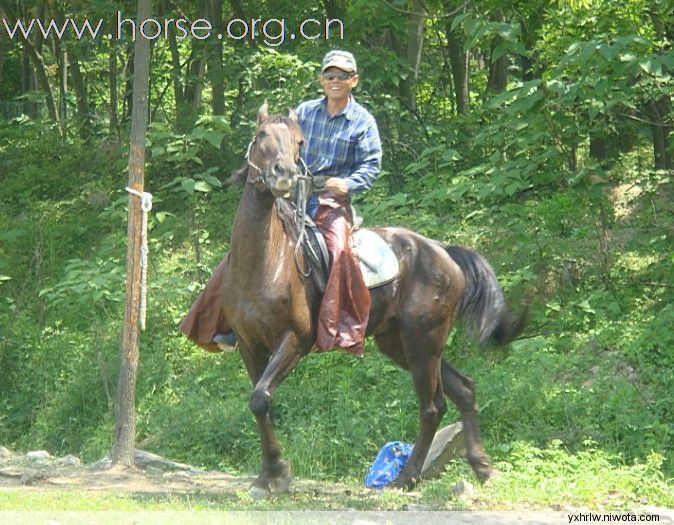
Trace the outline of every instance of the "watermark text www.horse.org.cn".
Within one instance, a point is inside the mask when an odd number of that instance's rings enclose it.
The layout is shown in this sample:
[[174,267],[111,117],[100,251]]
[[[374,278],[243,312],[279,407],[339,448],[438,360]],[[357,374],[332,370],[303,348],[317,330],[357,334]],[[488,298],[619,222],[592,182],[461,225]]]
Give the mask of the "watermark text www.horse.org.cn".
[[150,40],[175,38],[180,41],[189,38],[205,40],[210,38],[240,40],[261,40],[268,46],[277,47],[289,40],[302,39],[309,40],[328,39],[343,40],[345,36],[344,23],[339,19],[327,18],[323,19],[307,18],[295,24],[284,18],[253,18],[249,19],[233,18],[221,27],[216,27],[209,19],[199,18],[191,21],[185,18],[167,18],[157,19],[149,18],[139,23],[134,18],[125,18],[121,11],[117,11],[116,18],[106,33],[106,19],[85,19],[79,22],[71,18],[61,20],[33,18],[11,20],[3,17],[0,31],[4,30],[10,39],[36,37],[46,39],[52,37],[60,40],[69,37],[79,40],[105,38],[109,40],[135,40],[138,36]]

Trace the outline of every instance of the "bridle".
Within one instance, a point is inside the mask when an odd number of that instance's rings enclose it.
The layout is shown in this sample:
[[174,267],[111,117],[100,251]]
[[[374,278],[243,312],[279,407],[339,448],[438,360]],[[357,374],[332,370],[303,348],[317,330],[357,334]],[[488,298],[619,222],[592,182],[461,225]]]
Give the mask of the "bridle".
[[[312,187],[313,176],[301,155],[299,157],[299,163],[302,167],[302,173],[295,177],[297,181],[297,186],[295,206],[296,219],[299,230],[298,237],[294,251],[295,262],[298,270],[303,277],[309,277],[311,273],[311,267],[306,271],[300,263],[299,252],[306,238],[306,229],[307,219],[306,206],[308,197]],[[256,137],[255,135],[248,145],[245,157],[248,166],[257,172],[257,176],[249,182],[256,184],[261,183],[265,188],[270,189],[268,185],[268,177],[266,173],[250,159],[250,154],[253,146],[256,142]]]
[[267,188],[267,177],[259,167],[254,163],[250,160],[250,156],[251,150],[256,141],[255,135],[249,143],[246,152],[245,159],[249,167],[250,167],[257,171],[258,174],[255,179],[252,180],[253,183],[262,183]]

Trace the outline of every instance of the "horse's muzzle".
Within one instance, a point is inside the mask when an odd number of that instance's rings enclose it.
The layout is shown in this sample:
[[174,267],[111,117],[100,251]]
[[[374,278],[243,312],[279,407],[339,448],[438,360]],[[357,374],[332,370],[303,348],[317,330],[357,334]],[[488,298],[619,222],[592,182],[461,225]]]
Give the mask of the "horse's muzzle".
[[295,167],[289,169],[281,167],[277,165],[272,171],[273,175],[270,179],[269,189],[275,197],[289,198],[294,184],[299,173]]

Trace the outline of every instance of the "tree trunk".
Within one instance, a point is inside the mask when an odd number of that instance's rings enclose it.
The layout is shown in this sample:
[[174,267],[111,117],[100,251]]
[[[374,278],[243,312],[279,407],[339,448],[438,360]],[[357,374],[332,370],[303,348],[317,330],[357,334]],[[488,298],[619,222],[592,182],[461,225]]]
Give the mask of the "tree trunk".
[[[454,88],[454,99],[456,103],[456,111],[459,115],[470,112],[470,91],[469,87],[470,77],[470,64],[468,52],[464,50],[465,44],[465,39],[462,31],[460,27],[455,27],[452,32],[452,24],[454,21],[454,17],[446,17],[445,34],[447,41],[447,53],[449,56],[449,64],[452,74],[452,85]],[[465,6],[457,11],[457,6],[455,2],[451,0],[445,0],[444,7],[446,12],[453,13],[457,16],[465,13],[466,9]]]
[[54,39],[54,56],[56,56],[58,69],[59,102],[58,106],[59,110],[59,117],[61,121],[67,121],[67,85],[68,63],[68,55],[61,43]]
[[[141,275],[140,260],[142,214],[140,199],[134,195],[129,195],[128,241],[126,291],[126,305],[120,361],[117,395],[115,436],[111,456],[113,466],[129,467],[134,465],[134,453],[136,425],[135,396],[138,363],[140,282]],[[149,85],[150,53],[150,41],[138,36],[134,44],[133,106],[130,141],[129,168],[129,187],[141,193],[144,189],[144,171]],[[137,16],[139,23],[150,17],[150,0],[138,0]]]
[[[225,108],[224,83],[222,57],[223,44],[221,39],[213,38],[208,43],[208,74],[212,91],[212,99],[211,103],[213,115],[223,115]],[[220,28],[222,25],[222,18],[223,0],[208,0],[208,18],[214,28]]]
[[[672,118],[671,97],[663,96],[657,100],[651,100],[646,103],[645,109],[651,123],[654,153],[654,163],[656,169],[672,169],[674,165],[670,135],[672,131]],[[650,11],[652,23],[658,39],[662,40],[669,39],[670,43],[674,34],[674,26],[671,14],[659,13],[654,6]],[[666,48],[671,52],[671,46]]]
[[[504,41],[500,36],[496,36],[492,42],[491,46],[489,74],[487,86],[487,92],[498,93],[504,91],[507,85],[507,71],[508,63],[507,54],[504,54],[495,60],[493,60],[493,56],[495,49]],[[504,19],[501,9],[497,9],[494,17],[497,22],[502,22]]]
[[654,165],[655,169],[671,169],[674,165],[672,158],[672,153],[669,144],[669,136],[672,130],[670,117],[671,113],[671,101],[668,97],[664,97],[657,101],[653,100],[648,101],[645,106],[645,111],[651,124],[654,158]]
[[[183,75],[179,52],[176,40],[175,30],[169,29],[168,40],[171,58],[176,105],[176,129],[181,132],[189,130],[196,122],[200,107],[205,67],[205,62],[203,58],[204,42],[192,39],[192,49],[186,67],[186,73]],[[198,17],[203,18],[207,15],[205,1],[200,1]],[[168,12],[168,3],[162,3],[163,8]],[[224,105],[224,91],[223,93],[223,107]]]
[[407,76],[400,82],[400,95],[403,102],[408,109],[415,111],[417,106],[416,101],[416,87],[418,80],[423,44],[425,15],[425,11],[421,0],[412,0],[407,22],[407,38],[405,52],[406,61],[409,67]]
[[37,76],[38,82],[45,94],[48,113],[51,119],[58,124],[59,122],[59,116],[57,107],[52,88],[47,75],[44,59],[30,40],[24,40],[24,45],[33,64],[35,72]]
[[79,60],[74,48],[71,52],[70,66],[71,78],[74,92],[75,92],[77,112],[77,117],[80,129],[80,136],[85,140],[89,135],[89,111],[88,96],[86,86],[80,67]]
[[119,133],[118,112],[118,101],[117,78],[117,48],[115,43],[111,40],[110,44],[109,65],[109,90],[110,94],[109,98],[110,102],[109,107],[109,115],[110,133],[118,142],[120,139]]
[[600,162],[600,163],[604,161],[608,158],[608,143],[606,138],[595,135],[591,135],[590,138],[589,152],[590,156]]
[[134,65],[134,47],[130,47],[129,50],[123,72],[123,76],[125,80],[125,84],[123,98],[122,123],[126,123],[130,119],[133,108],[133,87]]
[[[183,103],[184,95],[181,82],[182,74],[179,51],[177,46],[175,30],[173,26],[169,26],[169,29],[167,37],[171,57],[172,75],[176,108],[179,108]],[[169,12],[168,0],[162,0],[161,4],[164,16],[168,16]]]
[[325,11],[327,19],[338,19],[343,20],[343,8],[337,0],[323,0],[323,4]]
[[[192,39],[192,48],[187,67],[183,91],[184,95],[183,99],[183,103],[178,109],[178,130],[183,132],[187,131],[193,127],[197,120],[200,110],[205,70],[204,52],[206,49],[204,41]],[[197,15],[199,19],[207,17],[206,0],[200,0],[198,4],[198,10]]]
[[[25,95],[36,88],[34,84],[34,74],[27,46],[23,45],[22,48],[22,67],[21,90],[22,95]],[[23,113],[34,119],[38,117],[38,108],[36,103],[24,99],[23,106]]]
[[[39,84],[42,88],[45,94],[48,111],[51,119],[59,125],[58,112],[42,55],[41,56],[42,39],[36,37],[35,44],[29,39],[21,37],[25,51],[32,62]],[[9,0],[0,0],[0,6],[4,11],[7,19],[7,23],[11,26],[15,24],[17,17],[12,4]],[[40,4],[38,15],[44,17],[44,6]]]
[[5,57],[10,46],[9,40],[5,37],[4,34],[0,34],[0,85],[2,85],[3,74]]

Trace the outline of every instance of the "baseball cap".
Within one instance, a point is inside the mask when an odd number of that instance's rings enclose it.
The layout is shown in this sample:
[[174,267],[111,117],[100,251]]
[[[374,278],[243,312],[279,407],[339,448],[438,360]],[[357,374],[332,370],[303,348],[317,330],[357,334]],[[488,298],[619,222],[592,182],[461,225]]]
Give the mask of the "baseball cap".
[[342,70],[357,73],[357,68],[356,61],[352,53],[341,50],[332,50],[326,54],[322,62],[321,73],[330,67],[336,67]]

